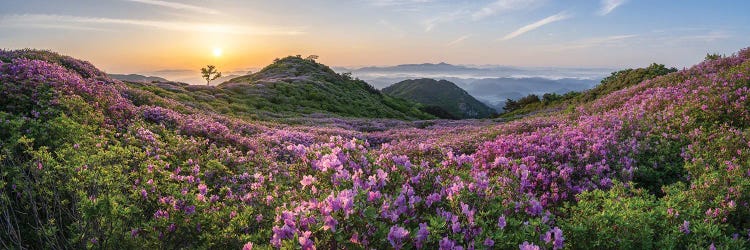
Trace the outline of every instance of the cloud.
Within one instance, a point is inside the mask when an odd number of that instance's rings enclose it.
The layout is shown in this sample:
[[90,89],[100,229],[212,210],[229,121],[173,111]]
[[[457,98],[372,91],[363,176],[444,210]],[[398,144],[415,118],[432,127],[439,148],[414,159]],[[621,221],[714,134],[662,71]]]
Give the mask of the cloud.
[[162,70],[152,71],[148,73],[165,74],[178,74],[191,73],[196,72],[196,70],[184,69],[164,69]]
[[403,37],[407,34],[406,33],[401,27],[390,22],[384,19],[380,19],[378,22],[378,24],[386,28],[391,31],[394,35],[396,37]]
[[432,2],[432,0],[369,0],[370,3],[375,6],[400,6],[414,4],[419,4]]
[[638,37],[641,35],[633,34],[629,34],[627,35],[617,35],[602,37],[597,37],[581,40],[560,46],[557,50],[562,50],[581,49],[593,47],[604,46],[609,46],[628,45],[622,42],[625,40],[629,40],[629,39]]
[[435,16],[425,20],[423,23],[425,28],[425,32],[428,32],[432,30],[437,26],[443,23],[454,21],[460,19],[465,16],[468,12],[461,10],[457,11]]
[[435,0],[365,0],[369,5],[383,8],[387,8],[392,11],[407,12],[414,12],[423,11],[427,4],[431,3]]
[[597,13],[598,14],[602,16],[609,14],[611,12],[618,7],[626,2],[628,0],[601,0],[601,7]]
[[512,39],[525,33],[536,29],[547,24],[563,20],[570,18],[571,17],[564,12],[560,12],[560,13],[547,17],[543,19],[527,25],[520,28],[515,31],[508,34],[499,40],[505,41]]
[[234,25],[217,23],[213,24],[182,22],[163,21],[136,19],[123,19],[58,15],[31,14],[23,15],[7,15],[0,19],[0,26],[27,27],[57,27],[61,28],[70,27],[75,27],[79,29],[92,28],[97,28],[108,25],[117,25],[132,26],[164,30],[211,33],[233,34],[254,35],[299,35],[307,33],[298,28],[244,25]]
[[491,16],[509,11],[525,9],[535,7],[542,2],[538,0],[497,0],[489,4],[477,11],[472,14],[472,20],[479,20]]
[[156,0],[125,0],[127,1],[140,3],[158,6],[164,7],[181,10],[185,10],[202,13],[215,14],[220,14],[221,12],[217,10],[204,7],[186,4],[166,1]]
[[695,29],[685,30],[673,29],[675,30],[653,31],[649,33],[639,34],[632,34],[616,35],[600,37],[596,37],[575,41],[551,47],[551,50],[558,52],[568,50],[585,49],[598,47],[603,48],[621,47],[622,48],[633,47],[637,44],[660,47],[667,46],[684,46],[690,43],[711,43],[731,38],[731,34],[723,30],[703,32],[694,32]]
[[461,43],[465,40],[467,39],[472,35],[464,35],[448,43],[447,46],[453,46]]
[[689,42],[693,41],[698,42],[714,42],[718,40],[722,40],[727,39],[732,37],[728,32],[724,31],[711,31],[705,34],[700,34],[680,36],[675,37],[674,40],[678,42]]

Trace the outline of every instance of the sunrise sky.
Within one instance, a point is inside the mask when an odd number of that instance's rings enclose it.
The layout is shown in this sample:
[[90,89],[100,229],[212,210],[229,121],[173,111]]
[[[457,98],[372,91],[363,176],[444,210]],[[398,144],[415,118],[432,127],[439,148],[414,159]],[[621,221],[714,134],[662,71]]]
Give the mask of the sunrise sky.
[[748,1],[698,1],[594,0],[588,1],[514,0],[454,1],[432,0],[262,1],[196,0],[192,1],[162,0],[68,0],[64,1],[4,0],[0,9],[0,49],[35,48],[49,49],[90,61],[107,72],[118,73],[195,69],[210,63],[226,70],[242,70],[267,65],[275,58],[290,55],[319,55],[322,63],[339,66],[388,65],[408,63],[445,62],[456,64],[485,64],[518,66],[619,67],[644,66],[653,61],[679,67],[693,65],[708,53],[730,53],[750,45],[750,5]]

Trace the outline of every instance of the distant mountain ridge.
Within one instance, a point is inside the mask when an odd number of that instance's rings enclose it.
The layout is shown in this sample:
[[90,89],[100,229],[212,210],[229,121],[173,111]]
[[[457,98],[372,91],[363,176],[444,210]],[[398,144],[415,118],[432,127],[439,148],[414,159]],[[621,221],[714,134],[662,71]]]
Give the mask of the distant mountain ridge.
[[[485,118],[491,116],[494,112],[494,110],[476,99],[463,89],[451,82],[446,80],[438,80],[426,78],[421,79],[405,80],[392,85],[383,89],[382,92],[389,95],[420,103],[430,107],[438,107],[446,112],[456,118]],[[432,111],[440,111],[438,110],[432,109]]]
[[[600,68],[532,67],[521,67],[498,65],[457,65],[443,62],[439,63],[406,64],[390,66],[339,67],[333,68],[340,73],[351,72],[353,76],[366,81],[377,89],[382,89],[394,83],[409,79],[418,79],[422,78],[443,79],[453,82],[466,90],[476,98],[486,103],[494,105],[498,104],[502,106],[501,100],[509,98],[516,98],[532,93],[556,92],[558,90],[581,90],[590,88],[616,69]],[[491,81],[500,86],[489,92],[474,92],[472,85],[477,82],[486,84]],[[536,83],[544,83],[542,88],[526,88],[524,83],[531,85],[540,85]],[[506,82],[511,84],[515,87],[503,86]]]
[[404,64],[393,66],[389,66],[381,67],[373,66],[356,69],[353,71],[454,71],[477,70],[481,70],[481,69],[449,64],[444,62],[442,62],[435,64],[431,63],[415,64]]
[[157,81],[164,82],[169,81],[166,79],[161,77],[153,76],[146,76],[138,74],[106,74],[111,78],[123,81],[140,82],[152,82]]

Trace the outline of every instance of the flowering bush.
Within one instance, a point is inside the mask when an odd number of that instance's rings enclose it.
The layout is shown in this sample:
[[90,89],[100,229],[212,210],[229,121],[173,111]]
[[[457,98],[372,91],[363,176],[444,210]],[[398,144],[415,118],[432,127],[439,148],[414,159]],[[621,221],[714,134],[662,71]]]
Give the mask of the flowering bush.
[[0,171],[0,242],[4,248],[177,248],[424,249],[707,248],[750,248],[750,100],[750,50],[740,51],[737,55],[703,62],[691,68],[643,82],[582,105],[573,112],[546,117],[533,117],[501,124],[488,121],[441,121],[419,122],[326,118],[297,118],[290,122],[265,122],[222,115],[113,81],[89,64],[44,51],[0,51]]

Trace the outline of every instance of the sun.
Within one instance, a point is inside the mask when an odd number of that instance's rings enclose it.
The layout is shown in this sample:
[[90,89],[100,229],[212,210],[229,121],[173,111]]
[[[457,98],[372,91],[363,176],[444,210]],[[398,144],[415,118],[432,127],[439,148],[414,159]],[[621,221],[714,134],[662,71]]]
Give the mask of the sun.
[[216,57],[218,57],[222,56],[223,52],[222,48],[219,48],[217,47],[213,49],[213,55]]

